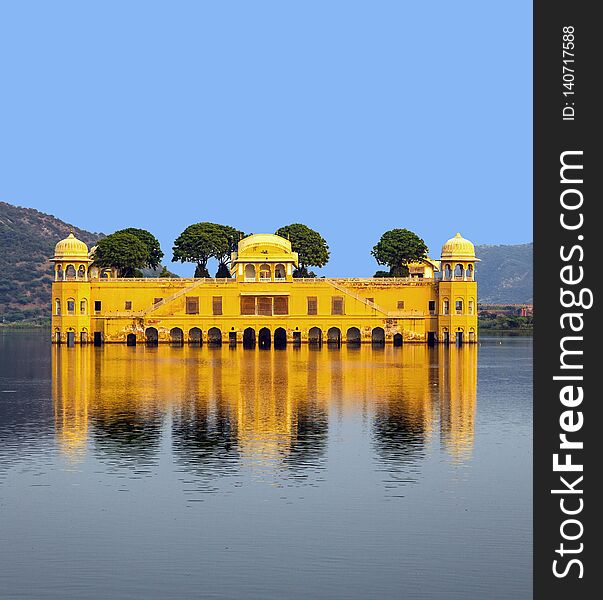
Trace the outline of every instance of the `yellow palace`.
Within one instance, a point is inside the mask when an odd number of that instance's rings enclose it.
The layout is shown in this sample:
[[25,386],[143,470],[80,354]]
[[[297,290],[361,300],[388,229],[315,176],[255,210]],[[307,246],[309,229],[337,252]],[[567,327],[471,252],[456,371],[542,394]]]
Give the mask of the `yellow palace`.
[[428,258],[409,266],[409,276],[404,278],[293,278],[293,270],[298,264],[298,257],[288,240],[273,234],[254,234],[241,240],[231,260],[231,278],[120,278],[110,269],[99,269],[93,265],[94,252],[72,234],[55,246],[52,319],[53,342],[66,344],[107,343],[241,344],[264,347],[291,344],[355,344],[364,343],[400,345],[404,343],[475,343],[477,339],[477,292],[474,244],[457,234],[443,245],[439,262]]

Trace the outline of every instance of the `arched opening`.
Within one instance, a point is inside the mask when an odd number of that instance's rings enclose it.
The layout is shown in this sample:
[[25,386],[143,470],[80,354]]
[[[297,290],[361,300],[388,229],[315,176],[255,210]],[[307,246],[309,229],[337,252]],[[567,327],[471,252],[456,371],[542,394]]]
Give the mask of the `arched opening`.
[[466,278],[470,280],[474,279],[473,278],[473,265],[471,264],[469,264],[466,271]]
[[279,328],[275,329],[274,336],[274,345],[275,349],[282,349],[286,348],[287,342],[287,337],[286,330],[280,326]]
[[456,299],[455,302],[455,312],[458,316],[459,315],[463,314],[463,300],[461,299]]
[[78,267],[78,273],[77,275],[78,279],[85,279],[85,268],[83,265],[80,265],[79,269]]
[[57,265],[55,271],[55,281],[58,281],[63,279],[63,270],[61,266],[59,265]]
[[170,338],[172,343],[178,345],[182,345],[184,340],[184,336],[183,331],[181,328],[175,327],[170,330]]
[[460,346],[463,344],[463,332],[460,328],[456,333],[456,343],[459,347]]
[[60,316],[61,314],[61,302],[59,298],[55,299],[55,315]]
[[457,264],[455,267],[454,274],[455,278],[463,278],[464,269],[462,264]]
[[312,327],[308,333],[308,340],[309,344],[314,345],[322,345],[322,330],[317,327]]
[[55,332],[55,340],[56,344],[61,344],[61,334],[60,329],[56,329]]
[[132,333],[131,333],[127,335],[127,341],[126,339],[127,346],[135,346],[137,341],[136,336],[136,334]]
[[258,344],[260,349],[266,349],[270,348],[271,344],[271,333],[269,329],[264,327],[265,328],[260,329],[258,336]]
[[442,342],[445,344],[449,344],[450,342],[450,336],[449,332],[447,328],[443,328],[442,333]]
[[70,315],[75,315],[75,300],[72,298],[68,298],[67,301],[67,314]]
[[452,272],[450,264],[446,264],[445,266],[444,273],[444,278],[448,280],[450,280],[452,276]]
[[189,343],[193,345],[202,345],[202,332],[200,328],[194,327],[189,330],[188,339]]
[[220,329],[216,327],[213,327],[208,330],[208,343],[211,345],[218,346],[222,344],[222,333]]
[[385,334],[384,329],[380,327],[377,327],[372,330],[371,340],[373,345],[385,345]]
[[75,345],[75,331],[71,330],[67,332],[67,346],[70,347],[74,347]]
[[341,342],[341,332],[339,328],[335,327],[330,327],[327,333],[327,344],[335,346],[340,346]]
[[292,335],[294,348],[295,347],[297,347],[301,346],[301,341],[302,343],[301,336],[301,332],[299,331],[294,331]]
[[443,299],[442,308],[442,314],[444,315],[448,315],[450,309],[449,300],[446,298]]
[[469,315],[473,315],[474,313],[474,306],[475,308],[474,299],[472,298],[468,300],[468,313]]
[[246,349],[250,349],[255,348],[256,342],[256,336],[254,328],[249,327],[244,330],[243,335],[243,347]]
[[68,265],[65,272],[65,278],[68,280],[72,280],[76,278],[76,271],[74,266],[72,265]]
[[256,279],[256,272],[255,265],[251,264],[247,264],[245,267],[245,281],[255,281]]
[[237,343],[237,332],[235,331],[230,331],[228,335],[229,335],[229,347],[233,348],[236,347]]
[[475,332],[473,328],[472,327],[469,331],[469,342],[474,343],[475,341]]
[[152,327],[148,327],[145,331],[145,339],[147,344],[150,345],[154,345],[158,344],[158,331],[156,328]]
[[270,280],[271,278],[271,269],[270,265],[266,264],[261,264],[259,272],[260,280]]
[[360,345],[361,341],[361,333],[359,328],[356,327],[352,327],[347,330],[346,336],[346,340],[349,345]]
[[85,299],[80,300],[80,314],[82,315],[86,315],[87,313],[87,299],[83,298]]
[[85,329],[83,329],[80,333],[80,344],[87,344],[88,340],[88,331]]
[[398,333],[395,333],[393,337],[393,344],[395,347],[399,347],[403,345],[403,338],[402,334]]
[[286,273],[285,266],[282,264],[277,264],[275,267],[274,277],[275,281],[284,281],[286,278]]
[[100,274],[101,279],[108,279],[110,274],[110,271],[108,270],[102,270],[101,275]]

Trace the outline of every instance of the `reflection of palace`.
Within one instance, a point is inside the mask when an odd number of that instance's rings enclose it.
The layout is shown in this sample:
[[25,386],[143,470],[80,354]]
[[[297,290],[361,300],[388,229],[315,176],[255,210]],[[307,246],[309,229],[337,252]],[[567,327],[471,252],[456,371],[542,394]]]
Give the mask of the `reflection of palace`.
[[54,342],[72,344],[120,342],[129,344],[169,342],[177,344],[219,344],[223,343],[267,346],[306,343],[319,345],[324,341],[333,345],[369,343],[398,345],[411,342],[431,343],[455,341],[459,343],[477,341],[477,287],[474,267],[477,261],[473,244],[458,234],[443,245],[440,260],[425,259],[409,265],[409,278],[292,278],[299,261],[289,241],[276,235],[262,234],[251,235],[241,240],[231,262],[231,278],[217,279],[156,278],[136,279],[115,277],[115,270],[98,268],[93,265],[94,250],[71,235],[57,243],[53,260],[54,268],[52,325]]
[[73,350],[53,349],[53,394],[57,438],[66,452],[76,456],[85,450],[88,440],[98,455],[120,462],[120,456],[137,465],[152,461],[159,450],[161,438],[170,430],[174,456],[184,467],[198,472],[230,470],[239,460],[276,460],[289,469],[320,466],[326,452],[329,422],[351,413],[371,421],[376,453],[383,461],[403,463],[419,459],[434,430],[439,428],[441,441],[454,458],[463,458],[472,446],[476,397],[477,346],[457,347],[413,345],[400,348],[386,347],[380,350],[368,347],[314,350],[309,346],[283,351],[246,350],[238,353],[227,348],[191,347],[138,347],[114,346],[101,349],[90,347]]

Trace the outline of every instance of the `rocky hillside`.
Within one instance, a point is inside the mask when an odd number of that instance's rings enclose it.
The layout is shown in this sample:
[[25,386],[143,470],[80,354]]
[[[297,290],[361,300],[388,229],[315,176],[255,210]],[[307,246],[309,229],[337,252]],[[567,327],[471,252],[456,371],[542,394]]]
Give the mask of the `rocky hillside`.
[[479,299],[480,303],[497,304],[533,303],[533,243],[515,245],[482,245],[476,246],[476,255],[483,261],[477,264],[476,271]]
[[91,245],[103,234],[92,233],[73,226],[50,215],[42,213],[34,209],[18,207],[0,201],[0,323],[27,320],[36,320],[50,316],[50,290],[52,278],[52,266],[48,259],[52,256],[57,240],[66,237],[72,228],[76,237]]

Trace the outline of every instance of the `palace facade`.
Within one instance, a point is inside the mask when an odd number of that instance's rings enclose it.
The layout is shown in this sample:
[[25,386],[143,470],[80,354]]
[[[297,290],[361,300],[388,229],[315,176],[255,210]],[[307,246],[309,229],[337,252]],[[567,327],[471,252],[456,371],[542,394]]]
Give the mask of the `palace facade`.
[[119,278],[114,270],[94,267],[94,252],[72,234],[57,243],[53,259],[54,269],[52,320],[53,342],[66,344],[107,343],[242,344],[262,347],[304,343],[317,344],[366,343],[400,345],[404,343],[475,343],[477,339],[477,292],[474,245],[458,233],[443,245],[440,260],[425,259],[409,266],[409,276],[404,278],[293,278],[299,260],[287,239],[272,234],[254,234],[241,240],[231,260],[231,278]]

